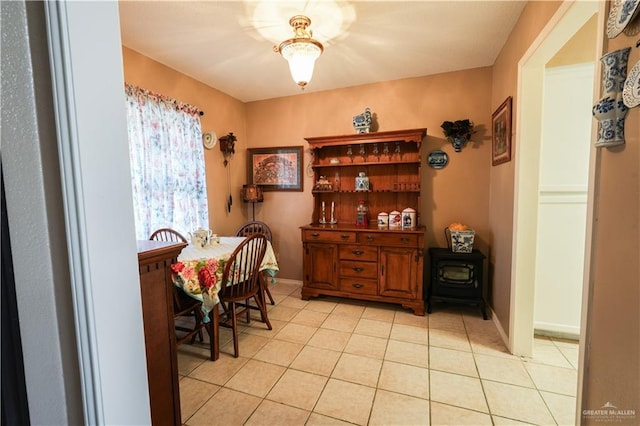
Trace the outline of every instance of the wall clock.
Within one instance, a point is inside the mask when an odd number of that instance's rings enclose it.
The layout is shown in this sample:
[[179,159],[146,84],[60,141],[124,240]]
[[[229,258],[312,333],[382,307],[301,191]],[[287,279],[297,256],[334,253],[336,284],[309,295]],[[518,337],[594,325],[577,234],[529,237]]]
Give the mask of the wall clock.
[[211,131],[203,134],[202,138],[203,140],[203,144],[206,149],[212,149],[217,144],[218,140],[217,136],[216,136],[215,132]]

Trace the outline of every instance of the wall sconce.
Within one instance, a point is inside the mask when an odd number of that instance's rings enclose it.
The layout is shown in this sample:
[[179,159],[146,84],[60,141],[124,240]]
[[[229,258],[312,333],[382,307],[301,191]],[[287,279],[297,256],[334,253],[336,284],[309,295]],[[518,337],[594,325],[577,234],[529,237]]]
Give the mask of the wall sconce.
[[443,122],[441,126],[445,135],[454,148],[455,152],[460,152],[462,149],[470,139],[472,134],[475,133],[474,124],[468,118],[463,120],[458,120],[454,122],[448,121]]
[[227,166],[232,156],[235,152],[235,143],[237,139],[231,131],[228,135],[223,136],[219,138],[219,143],[220,149],[224,157],[224,166]]
[[251,203],[253,209],[252,220],[255,220],[255,203],[260,203],[264,201],[263,193],[261,189],[258,185],[250,184],[245,184],[242,189],[242,193],[243,201],[246,202]]

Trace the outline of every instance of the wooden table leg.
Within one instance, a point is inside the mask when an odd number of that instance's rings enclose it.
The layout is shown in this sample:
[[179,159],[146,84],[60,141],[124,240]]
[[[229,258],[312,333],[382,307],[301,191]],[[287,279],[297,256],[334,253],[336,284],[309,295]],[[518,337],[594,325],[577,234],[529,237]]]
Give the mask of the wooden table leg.
[[214,361],[219,359],[219,303],[214,305],[213,310],[209,313],[211,330],[210,335],[210,339],[212,339],[211,352],[211,359]]

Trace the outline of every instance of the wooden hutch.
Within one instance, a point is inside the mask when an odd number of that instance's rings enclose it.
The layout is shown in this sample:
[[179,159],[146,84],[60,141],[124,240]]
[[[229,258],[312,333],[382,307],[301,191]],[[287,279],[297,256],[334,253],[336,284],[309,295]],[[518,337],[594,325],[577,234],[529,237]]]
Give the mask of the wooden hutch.
[[141,298],[144,330],[151,418],[152,425],[167,425],[178,426],[182,424],[180,405],[179,380],[173,310],[173,284],[170,265],[176,262],[180,252],[187,244],[183,243],[142,240],[137,240]]
[[[314,178],[312,223],[301,227],[303,247],[303,279],[302,298],[307,301],[311,296],[327,295],[365,300],[396,303],[413,310],[416,315],[424,315],[423,278],[424,226],[420,226],[421,143],[426,135],[426,128],[405,130],[306,138],[312,150]],[[377,223],[378,212],[402,211],[405,207],[416,210],[417,226],[410,229],[379,227]],[[369,209],[369,226],[356,226],[356,210],[359,200],[364,200]],[[369,179],[369,191],[356,190],[355,179],[363,171]],[[321,223],[324,204],[326,222],[331,222],[331,209],[337,223]],[[317,181],[329,182],[325,185],[315,186]]]

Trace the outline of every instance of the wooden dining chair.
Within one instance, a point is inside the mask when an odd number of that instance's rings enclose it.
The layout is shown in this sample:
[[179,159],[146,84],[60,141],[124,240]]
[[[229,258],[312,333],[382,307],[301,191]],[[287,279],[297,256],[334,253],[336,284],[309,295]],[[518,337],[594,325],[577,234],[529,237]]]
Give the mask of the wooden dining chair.
[[[210,330],[207,325],[203,322],[202,303],[186,294],[183,290],[173,285],[173,297],[174,319],[178,321],[181,317],[192,319],[194,325],[188,328],[183,322],[175,325],[176,331],[180,332],[180,337],[176,332],[176,342],[178,346],[189,340],[192,345],[197,337],[201,343],[204,341],[202,331],[203,327],[208,332],[210,340],[211,352],[211,359],[214,360],[213,343],[213,333],[216,330]],[[187,242],[186,238],[178,232],[169,228],[162,228],[153,232],[150,237],[149,240],[172,242]]]
[[[272,327],[268,318],[264,299],[260,293],[260,267],[267,248],[267,238],[262,234],[256,234],[248,237],[235,249],[224,266],[220,290],[218,294],[226,319],[219,322],[220,326],[231,328],[233,333],[234,357],[239,357],[237,317],[238,313],[237,306],[245,306],[248,322],[250,317],[249,308],[245,302],[250,299],[254,299],[257,306],[260,311],[262,320],[271,331]],[[215,274],[214,270],[209,270],[210,266],[204,266],[199,273],[200,282],[205,282],[207,275]]]
[[250,221],[242,225],[236,232],[235,236],[243,236],[245,237],[256,234],[264,234],[269,242],[272,242],[272,233],[269,227],[266,223],[259,221]]
[[[256,220],[245,223],[236,231],[236,236],[241,236],[246,237],[252,235],[259,234],[263,234],[271,244],[272,242],[272,233],[268,225],[261,221],[254,221]],[[268,281],[264,280],[264,292],[269,299],[271,305],[275,305],[275,301],[272,295],[268,286]]]

